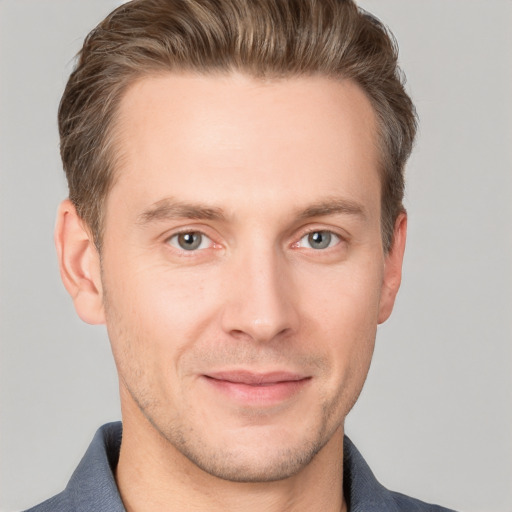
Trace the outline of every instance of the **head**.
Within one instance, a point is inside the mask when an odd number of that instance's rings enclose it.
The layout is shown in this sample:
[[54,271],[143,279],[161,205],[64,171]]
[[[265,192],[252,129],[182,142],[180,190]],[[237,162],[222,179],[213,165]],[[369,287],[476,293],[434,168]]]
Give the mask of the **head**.
[[60,122],[63,158],[70,186],[70,201],[62,205],[56,231],[62,274],[81,317],[90,323],[106,323],[119,373],[124,426],[141,437],[163,439],[170,458],[180,457],[210,474],[229,480],[257,481],[287,478],[339,447],[345,417],[359,395],[370,364],[377,325],[389,317],[399,285],[405,237],[405,216],[402,205],[403,167],[411,146],[415,125],[412,107],[398,77],[395,48],[382,25],[347,1],[175,1],[138,0],[116,9],[87,39],[61,103]]

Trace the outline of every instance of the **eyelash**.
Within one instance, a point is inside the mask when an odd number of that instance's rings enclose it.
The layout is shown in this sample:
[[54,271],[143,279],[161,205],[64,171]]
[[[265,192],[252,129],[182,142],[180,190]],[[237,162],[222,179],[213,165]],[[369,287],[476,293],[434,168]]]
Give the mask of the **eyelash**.
[[178,239],[181,235],[199,235],[202,239],[200,245],[204,243],[204,238],[209,239],[211,247],[216,245],[212,238],[203,232],[199,230],[185,229],[178,232],[174,233],[170,236],[166,238],[165,242],[170,245],[175,249],[183,253],[192,255],[192,254],[212,247],[201,248],[185,249],[183,247],[179,247],[178,243],[175,245],[170,242],[174,239]]
[[334,231],[329,229],[316,228],[312,228],[302,233],[298,241],[293,244],[292,243],[292,247],[298,248],[302,247],[299,245],[302,240],[316,233],[325,233],[329,235],[329,237],[334,237],[337,239],[336,244],[330,245],[330,239],[327,247],[320,249],[315,249],[311,247],[308,248],[317,251],[324,251],[335,247],[346,240],[342,235]]
[[[184,229],[174,233],[165,239],[166,244],[170,245],[174,250],[179,251],[180,255],[185,256],[193,256],[202,251],[220,246],[213,241],[212,238],[202,231],[198,229]],[[346,238],[330,229],[311,228],[301,234],[298,240],[291,245],[292,248],[299,249],[303,248],[315,251],[316,252],[323,252],[333,248],[346,241]],[[301,242],[306,238],[316,233],[327,234],[329,238],[326,247],[317,248],[311,247],[302,247]],[[198,246],[187,249],[179,246],[179,241],[175,244],[171,242],[173,239],[177,239],[183,235],[197,235],[201,237],[201,239]],[[209,247],[202,247],[205,238],[209,240]],[[335,242],[332,246],[331,244],[333,236],[335,238]]]

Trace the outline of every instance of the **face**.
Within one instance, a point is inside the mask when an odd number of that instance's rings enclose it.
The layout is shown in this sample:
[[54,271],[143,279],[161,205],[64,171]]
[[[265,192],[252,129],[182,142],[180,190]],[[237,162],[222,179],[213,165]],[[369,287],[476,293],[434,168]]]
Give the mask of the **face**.
[[121,157],[117,177],[107,201],[101,276],[106,321],[119,374],[125,423],[142,416],[152,432],[208,473],[233,481],[277,480],[297,473],[343,434],[343,420],[360,392],[370,364],[377,324],[388,316],[395,293],[389,293],[389,256],[382,251],[376,124],[371,105],[356,84],[315,77],[286,79],[264,82],[240,75],[212,76],[172,75],[143,79],[128,89],[120,108],[116,145]]

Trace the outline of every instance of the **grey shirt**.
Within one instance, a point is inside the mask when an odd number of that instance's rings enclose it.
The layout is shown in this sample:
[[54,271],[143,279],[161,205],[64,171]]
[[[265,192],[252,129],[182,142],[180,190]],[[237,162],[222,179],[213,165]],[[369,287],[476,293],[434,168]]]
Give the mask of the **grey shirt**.
[[[122,423],[117,422],[104,425],[96,433],[86,453],[76,469],[64,491],[39,505],[26,512],[125,512],[114,477],[114,471],[118,461],[122,435]],[[451,512],[447,509],[436,505],[430,505],[398,493],[389,491],[378,482],[361,455],[349,439],[345,436],[344,443],[344,491],[350,512]]]

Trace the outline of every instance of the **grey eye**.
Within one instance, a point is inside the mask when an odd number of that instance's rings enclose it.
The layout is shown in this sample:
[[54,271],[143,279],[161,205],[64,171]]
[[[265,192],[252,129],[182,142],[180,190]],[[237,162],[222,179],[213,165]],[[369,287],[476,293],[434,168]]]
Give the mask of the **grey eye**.
[[325,230],[321,230],[312,232],[306,235],[300,240],[299,245],[303,247],[308,247],[313,249],[320,250],[328,248],[338,243],[340,239],[337,235],[329,231]]
[[169,240],[169,244],[179,249],[187,251],[193,251],[199,249],[203,249],[208,247],[210,243],[210,239],[202,233],[198,232],[183,232],[172,236]]

